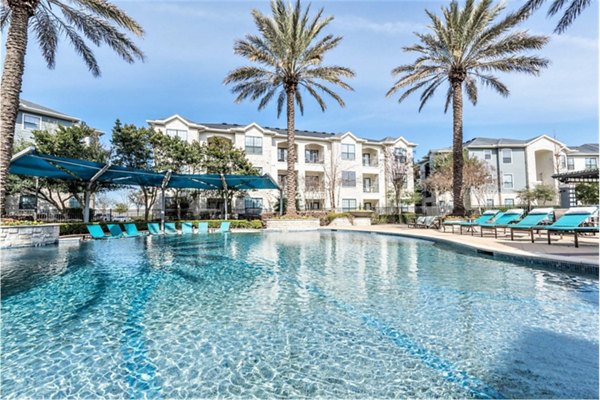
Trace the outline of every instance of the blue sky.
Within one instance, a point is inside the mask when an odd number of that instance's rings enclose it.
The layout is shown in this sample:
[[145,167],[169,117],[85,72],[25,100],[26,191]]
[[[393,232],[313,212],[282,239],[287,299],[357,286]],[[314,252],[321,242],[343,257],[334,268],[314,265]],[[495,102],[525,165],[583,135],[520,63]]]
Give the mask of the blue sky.
[[[83,119],[89,124],[106,132],[106,143],[115,119],[140,125],[149,119],[161,118],[177,113],[198,122],[257,123],[264,126],[286,126],[285,116],[277,120],[275,103],[260,112],[256,103],[234,104],[234,97],[222,81],[227,72],[248,62],[233,54],[233,42],[247,33],[256,33],[250,14],[252,7],[268,12],[268,2],[196,1],[118,1],[119,5],[144,26],[147,35],[138,42],[148,57],[145,63],[127,64],[105,47],[95,50],[102,69],[102,78],[93,78],[81,60],[64,40],[59,46],[56,69],[47,70],[33,36],[28,50],[22,97]],[[383,97],[394,81],[389,71],[396,66],[410,62],[415,56],[401,52],[401,47],[416,43],[414,32],[428,29],[424,8],[437,12],[446,1],[315,1],[312,8],[325,7],[325,14],[336,16],[327,31],[345,37],[340,45],[325,58],[326,63],[348,66],[357,73],[351,83],[356,91],[342,94],[347,104],[343,109],[332,102],[325,114],[313,103],[306,107],[304,116],[297,116],[297,128],[333,132],[351,131],[362,137],[375,138],[401,135],[418,144],[417,157],[424,155],[429,149],[448,146],[451,142],[451,113],[443,114],[444,89],[420,114],[418,110],[418,95],[398,105],[397,99]],[[510,98],[504,98],[487,89],[481,89],[478,106],[466,105],[464,119],[465,139],[481,136],[486,137],[527,138],[546,133],[572,145],[598,141],[598,1],[591,6],[564,35],[551,34],[557,19],[547,19],[544,8],[523,25],[529,32],[552,36],[550,44],[538,53],[551,60],[551,66],[538,77],[517,74],[500,75],[511,91]],[[522,2],[509,1],[508,10],[516,9]]]

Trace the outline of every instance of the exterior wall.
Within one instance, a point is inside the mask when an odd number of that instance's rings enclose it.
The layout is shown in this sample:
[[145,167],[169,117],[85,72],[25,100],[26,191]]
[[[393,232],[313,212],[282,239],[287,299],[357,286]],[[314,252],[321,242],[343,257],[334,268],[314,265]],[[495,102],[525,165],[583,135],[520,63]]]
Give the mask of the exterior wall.
[[[574,163],[573,170],[585,170],[585,158],[599,158],[594,154],[579,154],[569,150],[567,146],[549,137],[542,135],[522,145],[499,146],[495,145],[485,146],[466,146],[469,154],[484,162],[491,168],[497,186],[496,190],[490,189],[482,196],[471,195],[467,201],[472,208],[489,206],[488,200],[493,201],[493,206],[505,206],[507,200],[512,200],[516,207],[520,202],[517,196],[517,192],[528,187],[533,188],[542,183],[554,186],[557,193],[554,203],[559,204],[559,191],[564,188],[551,175],[567,171],[567,158],[572,156]],[[451,193],[445,193],[436,197],[434,194],[423,199],[424,204],[439,205],[440,200],[446,203],[451,199]],[[428,157],[419,164],[421,179],[425,179],[425,172],[436,152],[432,152]],[[513,182],[513,188],[508,188],[503,185],[504,174],[512,174]],[[505,149],[510,149],[512,153],[512,163],[504,163],[502,152]],[[485,159],[485,153],[490,153],[490,159]]]
[[57,130],[59,126],[69,126],[73,125],[73,121],[64,120],[47,116],[33,112],[27,112],[19,111],[17,116],[17,120],[15,128],[15,143],[19,141],[32,141],[32,134],[33,129],[29,129],[25,128],[23,122],[23,118],[24,114],[30,115],[41,118],[41,121],[39,130],[47,130],[50,132]]
[[[318,204],[320,209],[328,209],[332,208],[327,179],[333,168],[338,170],[335,186],[335,201],[334,208],[342,209],[344,199],[356,200],[356,209],[382,207],[388,206],[389,189],[386,183],[385,159],[384,155],[386,146],[407,148],[407,155],[412,158],[413,145],[400,138],[395,141],[373,142],[356,137],[350,133],[342,135],[315,135],[307,136],[298,131],[296,135],[297,159],[296,166],[298,190],[301,208],[306,208]],[[268,174],[277,182],[279,175],[287,175],[287,161],[278,160],[278,148],[287,146],[286,135],[253,124],[243,127],[233,125],[227,129],[215,129],[193,124],[176,115],[164,121],[149,121],[151,126],[166,134],[168,130],[187,130],[187,142],[195,140],[205,142],[215,135],[227,138],[238,148],[245,149],[246,137],[262,137],[262,154],[254,154],[246,152],[248,160],[264,174]],[[274,210],[279,196],[278,191],[248,191],[247,197],[261,199],[265,210]],[[354,171],[357,183],[352,187],[342,187],[342,171]],[[342,144],[353,144],[355,149],[355,160],[342,160]],[[307,149],[318,150],[318,160],[306,160],[305,153]],[[373,153],[372,165],[363,165],[363,152]],[[411,192],[415,189],[412,177],[412,171],[409,171],[410,178],[407,183],[406,192]],[[308,181],[307,176],[317,176],[319,184],[316,188]],[[371,185],[365,190],[365,178],[371,178]],[[244,200],[237,199],[236,207],[243,208]],[[202,209],[205,203],[201,198],[195,206]]]
[[0,226],[0,248],[25,247],[41,246],[51,244],[57,243],[59,236],[59,224],[49,224],[47,225],[32,225],[10,226]]

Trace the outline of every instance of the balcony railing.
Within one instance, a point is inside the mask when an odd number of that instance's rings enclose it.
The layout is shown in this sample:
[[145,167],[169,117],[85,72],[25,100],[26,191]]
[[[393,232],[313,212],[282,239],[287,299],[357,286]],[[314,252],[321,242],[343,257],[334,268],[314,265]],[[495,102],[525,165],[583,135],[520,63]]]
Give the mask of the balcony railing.
[[324,159],[317,157],[305,157],[305,163],[310,164],[322,164],[324,163]]
[[374,184],[368,185],[364,185],[363,183],[363,192],[366,193],[379,193],[379,189],[378,185]]
[[363,166],[368,167],[376,167],[378,166],[378,162],[376,159],[372,159],[368,160],[367,159],[363,159],[362,164]]

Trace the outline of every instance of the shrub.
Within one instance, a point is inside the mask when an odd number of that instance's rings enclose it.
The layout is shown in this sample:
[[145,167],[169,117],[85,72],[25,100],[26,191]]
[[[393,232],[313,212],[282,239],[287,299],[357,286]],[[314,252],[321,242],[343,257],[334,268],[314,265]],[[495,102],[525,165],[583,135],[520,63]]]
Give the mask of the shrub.
[[352,223],[353,219],[353,216],[349,213],[339,213],[331,212],[326,214],[325,219],[325,224],[322,223],[321,225],[329,225],[334,219],[339,218],[348,218]]

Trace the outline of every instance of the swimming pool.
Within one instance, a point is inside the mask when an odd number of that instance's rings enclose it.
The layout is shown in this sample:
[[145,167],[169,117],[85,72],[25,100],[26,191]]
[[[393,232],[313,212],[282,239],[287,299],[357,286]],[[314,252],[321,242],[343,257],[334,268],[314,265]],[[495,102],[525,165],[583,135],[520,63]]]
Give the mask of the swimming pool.
[[1,387],[3,397],[167,398],[202,397],[334,397],[338,398],[431,397],[463,397],[598,398],[598,280],[591,277],[534,269],[455,251],[426,241],[373,234],[333,232],[265,233],[248,234],[161,236],[3,251]]

